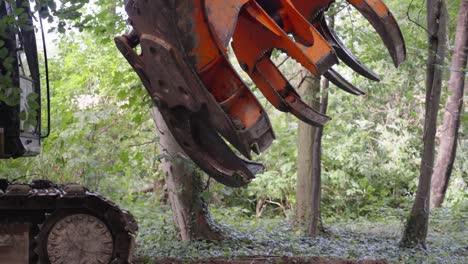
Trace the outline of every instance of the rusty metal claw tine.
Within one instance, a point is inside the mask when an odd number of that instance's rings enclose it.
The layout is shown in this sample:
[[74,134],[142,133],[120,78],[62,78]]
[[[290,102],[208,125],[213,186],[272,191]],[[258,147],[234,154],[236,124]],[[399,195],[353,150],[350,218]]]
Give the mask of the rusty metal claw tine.
[[263,167],[263,164],[247,162],[237,156],[229,147],[210,124],[210,120],[208,120],[208,111],[206,108],[197,113],[193,113],[188,111],[182,107],[178,107],[174,109],[167,108],[162,103],[157,104],[162,116],[175,139],[179,144],[187,155],[205,172],[219,182],[231,187],[241,187],[247,185]]
[[337,72],[335,70],[331,69],[326,73],[323,76],[339,88],[351,94],[360,96],[361,95],[365,95],[366,93],[357,88],[352,84],[349,82]]
[[206,96],[210,96],[214,99],[212,103],[225,112],[211,115],[219,121],[219,116],[223,115],[228,122],[217,126],[218,132],[238,150],[245,157],[251,160],[251,150],[266,149],[274,139],[274,134],[267,115],[263,108],[233,67],[229,61],[226,46],[229,42],[234,31],[239,13],[243,4],[250,0],[227,0],[223,1],[213,0],[184,1],[178,9],[179,25],[187,25],[180,28],[181,32],[184,36],[191,36],[190,41],[183,42],[192,63],[205,88],[203,92]]
[[264,165],[260,163],[247,160],[243,159],[241,159],[246,167],[247,167],[252,174],[255,175],[264,171],[265,167]]
[[304,102],[287,80],[269,58],[265,57],[257,64],[256,72],[251,76],[254,81],[268,100],[281,111],[291,112],[291,113],[304,122],[314,126],[322,126],[330,120],[331,118],[318,112]]
[[132,42],[126,34],[122,36],[114,37],[114,41],[117,47],[127,61],[129,63],[140,78],[142,82],[145,87],[150,87],[150,82],[143,70],[144,62],[140,56],[135,52],[132,46]]
[[371,70],[358,59],[345,45],[332,29],[329,28],[324,17],[323,18],[323,14],[319,21],[319,26],[320,24],[319,30],[322,34],[334,48],[336,53],[340,60],[344,62],[348,66],[356,72],[361,75],[371,80],[376,81],[380,81],[380,76]]
[[208,24],[211,30],[215,33],[217,37],[215,39],[221,47],[227,47],[231,39],[235,29],[240,9],[243,5],[250,0],[225,0],[221,1],[217,0],[204,0],[205,12],[206,17],[209,22]]
[[397,22],[389,10],[381,0],[346,0],[352,5],[370,22],[382,39],[390,54],[393,60],[395,67],[398,67],[406,58],[406,48],[402,34]]
[[227,133],[220,132],[242,154],[249,159],[251,159],[251,149],[258,150],[251,146],[259,146],[259,149],[265,150],[271,144],[274,139],[274,134],[266,112],[251,91],[234,70],[226,57],[220,56],[214,62],[199,73],[201,79],[205,86],[219,105],[224,111],[233,124],[233,132]]
[[332,119],[328,116],[323,114],[315,110],[303,101],[297,96],[291,97],[291,101],[289,102],[290,106],[290,112],[302,121],[310,125],[314,126],[321,127]]
[[[203,170],[220,182],[229,186],[238,187],[248,184],[255,174],[247,166],[230,148],[219,134],[234,142],[236,136],[229,119],[213,97],[203,86],[200,80],[188,66],[182,56],[171,44],[156,36],[148,34],[141,34],[140,39],[143,55],[139,59],[143,61],[141,69],[148,77],[145,86],[161,113],[175,139],[186,153]],[[164,65],[164,67],[157,67],[153,65]]]

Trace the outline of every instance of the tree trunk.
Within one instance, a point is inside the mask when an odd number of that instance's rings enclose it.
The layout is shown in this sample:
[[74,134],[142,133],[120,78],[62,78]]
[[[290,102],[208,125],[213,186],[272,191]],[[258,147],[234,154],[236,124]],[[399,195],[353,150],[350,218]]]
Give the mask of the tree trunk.
[[[310,223],[313,217],[312,214],[311,199],[313,191],[312,177],[313,173],[313,151],[314,139],[316,131],[316,127],[311,126],[301,121],[298,121],[298,139],[297,172],[296,204],[296,221],[300,224]],[[299,88],[299,92],[305,101],[315,109],[319,109],[320,105],[320,101],[315,98],[320,91],[320,79],[315,78],[313,75],[305,70],[303,70],[305,80]]]
[[176,228],[179,232],[182,241],[203,240],[220,240],[224,238],[223,231],[212,221],[206,202],[202,199],[201,194],[203,190],[201,175],[196,169],[195,165],[186,155],[174,139],[157,108],[153,106],[152,113],[160,139],[159,140],[160,152],[165,156],[162,162],[162,168],[165,175],[167,187],[169,195],[169,199],[173,213],[173,217]]
[[404,247],[416,247],[420,246],[426,249],[426,239],[428,226],[431,180],[434,162],[435,137],[437,128],[437,115],[439,107],[442,79],[442,66],[444,62],[446,47],[446,36],[447,12],[444,0],[427,0],[427,20],[429,36],[428,42],[429,46],[427,66],[426,87],[426,101],[425,106],[426,110],[423,143],[424,141],[424,147],[422,155],[419,183],[414,203],[401,240],[400,245]]
[[[321,165],[322,143],[323,127],[316,128],[314,142],[312,152],[312,178],[311,205],[312,219],[310,223],[308,231],[309,235],[313,237],[318,235],[324,231],[321,218]],[[322,78],[322,97],[320,107],[320,111],[322,114],[326,114],[328,106],[328,96],[329,80]]]
[[465,81],[465,69],[467,64],[468,42],[468,0],[462,0],[458,16],[454,49],[451,66],[451,72],[449,84],[449,90],[450,94],[445,106],[445,110],[441,132],[439,150],[437,161],[433,174],[433,180],[431,188],[431,208],[440,207],[444,200],[445,195],[451,175],[457,149],[457,142],[460,124],[460,119],[462,110]]
[[166,186],[165,179],[154,179],[152,189],[153,195],[154,193],[155,198],[163,204],[168,204],[168,192]]

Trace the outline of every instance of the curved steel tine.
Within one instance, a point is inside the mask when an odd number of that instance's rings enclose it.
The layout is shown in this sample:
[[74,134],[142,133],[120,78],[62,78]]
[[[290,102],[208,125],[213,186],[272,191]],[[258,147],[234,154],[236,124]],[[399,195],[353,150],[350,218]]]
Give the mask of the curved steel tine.
[[331,69],[326,73],[323,76],[339,88],[345,91],[354,95],[365,95],[366,93],[357,88],[352,84],[349,82],[342,76],[339,73],[332,69]]
[[381,0],[346,0],[352,5],[370,22],[382,39],[390,54],[393,60],[395,67],[398,67],[406,58],[406,49],[404,40],[398,24],[390,11]]
[[265,56],[257,65],[256,71],[251,76],[254,81],[264,94],[267,99],[276,107],[281,111],[286,111],[291,113],[304,122],[314,126],[322,126],[330,120],[331,118],[315,110],[303,101],[288,81],[269,58]]
[[247,162],[237,156],[219,135],[214,127],[212,127],[209,120],[207,120],[208,114],[206,108],[197,113],[192,113],[181,107],[174,109],[166,108],[163,103],[157,103],[160,112],[173,136],[187,155],[205,172],[219,182],[231,187],[241,187],[247,185],[264,166],[258,163]]
[[[212,108],[217,105],[209,93],[195,76],[188,66],[185,66],[185,62],[169,43],[155,36],[144,34],[139,38],[144,56],[138,56],[125,41],[125,37],[116,39],[122,51],[131,64],[138,73],[153,100],[157,105],[173,136],[188,156],[204,171],[223,184],[234,187],[244,186],[249,183],[258,169],[246,163],[236,155],[224,141],[218,132],[229,127],[225,124],[228,120],[221,108]],[[173,91],[179,89],[181,96],[174,96]],[[164,65],[164,67],[154,67],[154,65]],[[170,84],[171,77],[174,82]]]
[[356,57],[345,45],[332,29],[329,28],[327,24],[324,16],[322,15],[318,22],[319,26],[319,30],[326,39],[332,44],[339,59],[356,72],[361,75],[371,80],[376,81],[380,81],[380,77],[378,74],[371,70]]

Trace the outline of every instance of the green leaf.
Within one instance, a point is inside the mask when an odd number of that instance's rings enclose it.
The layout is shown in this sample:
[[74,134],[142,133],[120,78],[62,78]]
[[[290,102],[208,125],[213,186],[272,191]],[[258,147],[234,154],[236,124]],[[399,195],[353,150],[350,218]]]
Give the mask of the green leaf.
[[27,113],[24,109],[23,111],[21,111],[19,116],[20,120],[24,120],[23,121],[27,119]]
[[59,26],[57,29],[59,33],[65,33],[66,30],[65,29],[63,26]]
[[8,52],[7,48],[3,47],[1,48],[0,49],[0,59],[4,59],[8,56]]
[[122,162],[127,163],[129,160],[129,155],[127,151],[123,150],[119,153],[119,157]]
[[24,8],[17,8],[14,10],[14,14],[17,16],[24,14]]

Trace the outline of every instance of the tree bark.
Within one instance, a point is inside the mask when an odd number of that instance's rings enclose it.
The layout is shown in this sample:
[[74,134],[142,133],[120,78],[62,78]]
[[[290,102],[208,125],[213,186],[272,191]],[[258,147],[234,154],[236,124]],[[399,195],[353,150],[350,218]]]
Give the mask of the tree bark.
[[428,42],[429,47],[427,63],[425,117],[424,135],[423,139],[424,145],[422,156],[419,183],[414,203],[399,246],[408,247],[419,247],[426,248],[426,239],[428,227],[431,180],[434,162],[435,137],[437,128],[437,115],[439,108],[442,80],[442,67],[445,57],[447,36],[446,38],[447,14],[446,6],[444,0],[427,0],[427,21],[429,37]]
[[[313,172],[313,149],[316,127],[311,126],[301,121],[298,121],[298,132],[297,177],[296,200],[296,220],[298,224],[307,224],[313,219],[311,201],[313,190],[312,178]],[[320,109],[320,101],[315,98],[320,91],[320,79],[315,78],[312,74],[305,70],[303,70],[305,79],[299,88],[299,92],[305,102],[310,105],[315,109]]]
[[201,177],[194,163],[190,160],[177,143],[170,132],[165,122],[157,108],[153,106],[152,113],[160,139],[159,140],[160,152],[165,156],[162,161],[162,168],[165,175],[166,182],[169,195],[169,199],[173,214],[174,223],[182,241],[205,240],[213,241],[222,239],[226,236],[222,231],[213,221],[210,215],[206,202],[202,199],[203,185]]
[[462,112],[464,90],[465,84],[465,69],[467,64],[468,44],[468,0],[463,0],[459,10],[456,31],[454,49],[451,66],[451,72],[448,91],[449,90],[450,94],[445,106],[445,111],[443,119],[443,124],[441,128],[439,151],[437,160],[433,175],[433,180],[431,188],[431,208],[442,206],[451,175],[457,149],[457,141],[459,132],[461,112]]
[[[321,214],[321,167],[322,145],[323,127],[317,127],[315,132],[315,136],[314,141],[312,152],[312,175],[311,205],[312,219],[309,226],[308,230],[309,236],[313,237],[318,235],[324,231],[322,223]],[[328,106],[328,95],[329,81],[323,77],[322,82],[322,97],[320,107],[320,111],[322,114],[326,114]]]
[[166,186],[165,179],[154,179],[152,189],[152,191],[154,195],[157,199],[159,201],[163,204],[167,205],[168,203],[168,192]]

